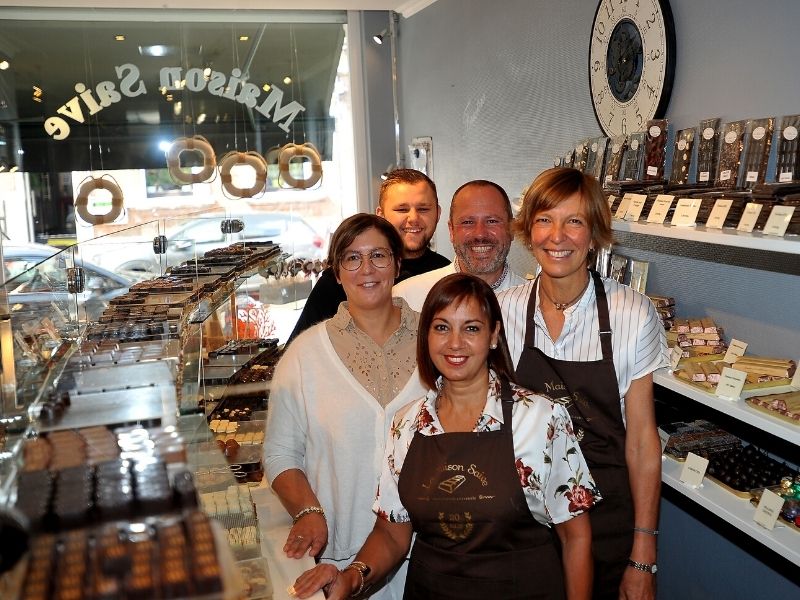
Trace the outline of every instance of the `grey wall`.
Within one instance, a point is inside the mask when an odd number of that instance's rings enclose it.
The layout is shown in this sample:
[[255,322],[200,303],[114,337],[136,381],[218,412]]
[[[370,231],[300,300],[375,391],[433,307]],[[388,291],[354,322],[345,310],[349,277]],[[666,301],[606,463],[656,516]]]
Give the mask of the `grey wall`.
[[[588,80],[588,44],[597,0],[498,0],[441,0],[400,23],[401,128],[403,148],[415,136],[432,135],[435,160],[435,177],[446,216],[451,194],[461,183],[474,178],[489,178],[503,185],[512,197],[579,139],[600,135],[590,100]],[[677,39],[676,73],[668,116],[674,129],[695,126],[702,118],[721,117],[723,121],[800,113],[800,35],[800,3],[795,0],[671,0]],[[706,262],[633,251],[629,254],[651,261],[652,291],[675,295],[687,311],[703,311],[728,323],[760,353],[800,353],[800,320],[795,313],[800,290],[798,277],[759,273],[743,268],[714,265],[712,256]],[[659,598],[760,598],[797,596],[800,569],[793,567],[787,578],[733,545],[727,536],[665,501],[660,529],[675,532],[663,535],[659,547],[663,568]],[[452,255],[444,219],[436,232],[439,251]],[[516,247],[513,265],[518,272],[525,272],[526,252]],[[755,595],[741,583],[757,572],[758,591]],[[715,283],[713,273],[739,283],[739,289]],[[688,269],[693,275],[676,285]],[[766,294],[773,300],[760,301]]]

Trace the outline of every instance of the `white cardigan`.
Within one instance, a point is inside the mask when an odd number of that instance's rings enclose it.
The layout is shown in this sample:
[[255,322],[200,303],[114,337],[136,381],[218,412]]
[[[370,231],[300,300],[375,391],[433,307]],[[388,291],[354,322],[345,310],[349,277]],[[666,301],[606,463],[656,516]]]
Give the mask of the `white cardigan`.
[[271,386],[265,441],[265,471],[271,484],[278,475],[287,469],[302,469],[326,514],[329,540],[321,558],[339,560],[354,557],[373,527],[376,518],[372,508],[377,489],[389,426],[396,410],[426,394],[416,369],[403,389],[384,409],[359,383],[336,355],[323,322],[305,331],[292,342],[276,367]]

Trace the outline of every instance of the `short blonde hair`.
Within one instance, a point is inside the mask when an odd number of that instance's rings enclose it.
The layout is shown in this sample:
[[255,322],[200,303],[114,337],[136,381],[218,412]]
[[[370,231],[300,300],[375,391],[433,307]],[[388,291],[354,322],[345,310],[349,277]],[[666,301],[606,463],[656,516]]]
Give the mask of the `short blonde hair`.
[[[521,209],[512,224],[512,230],[517,238],[528,248],[531,244],[531,230],[535,218],[540,212],[549,210],[576,194],[580,195],[586,210],[586,214],[591,231],[592,245],[595,250],[611,245],[613,241],[613,234],[611,228],[611,212],[599,182],[592,176],[573,168],[563,167],[556,167],[544,171],[536,177],[524,193]],[[591,252],[588,260],[593,261]]]

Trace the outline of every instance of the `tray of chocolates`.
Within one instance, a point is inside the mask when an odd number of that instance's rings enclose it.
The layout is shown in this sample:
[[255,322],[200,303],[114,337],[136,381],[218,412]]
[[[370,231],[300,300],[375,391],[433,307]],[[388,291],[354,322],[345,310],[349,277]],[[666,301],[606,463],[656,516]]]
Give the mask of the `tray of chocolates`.
[[121,599],[182,598],[190,597],[219,598],[225,587],[224,576],[217,553],[217,544],[211,522],[201,512],[194,510],[170,519],[150,519],[142,523],[131,524],[119,523],[93,528],[73,530],[59,534],[47,534],[34,537],[20,597],[26,600],[57,598],[89,598],[101,600]]
[[800,532],[800,475],[793,479],[789,477],[782,478],[780,485],[754,490],[751,491],[751,503],[757,507],[765,488],[785,499],[778,517],[795,531]]
[[739,497],[750,499],[750,490],[779,485],[784,477],[793,478],[798,475],[793,468],[774,459],[753,445],[743,446],[744,447],[718,452],[706,453],[709,460],[706,476],[713,482],[718,484]]

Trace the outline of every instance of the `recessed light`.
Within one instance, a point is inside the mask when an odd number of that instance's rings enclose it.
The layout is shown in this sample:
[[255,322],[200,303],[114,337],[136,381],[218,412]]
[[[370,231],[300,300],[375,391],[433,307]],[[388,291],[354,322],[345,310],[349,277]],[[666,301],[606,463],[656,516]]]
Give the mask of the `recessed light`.
[[168,101],[172,101],[173,99],[173,95],[171,94],[167,94],[166,96],[166,100]]
[[3,60],[1,61],[0,62],[0,70],[7,70],[10,66],[10,64],[8,60]]
[[207,117],[206,113],[200,113],[197,117],[196,122],[198,125],[204,123]]
[[115,41],[123,41],[126,39],[124,34],[116,34],[114,37]]
[[267,83],[265,83],[262,87],[262,88],[265,92],[269,92],[271,88],[271,86]]
[[285,78],[284,76],[283,83],[287,85],[288,85],[292,83],[292,80],[290,76],[286,76]]
[[175,46],[161,45],[151,45],[147,46],[139,46],[139,53],[144,56],[162,57],[164,56],[176,54],[177,49]]
[[247,35],[240,35],[239,37],[239,41],[247,41],[249,40],[249,36]]

